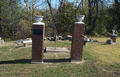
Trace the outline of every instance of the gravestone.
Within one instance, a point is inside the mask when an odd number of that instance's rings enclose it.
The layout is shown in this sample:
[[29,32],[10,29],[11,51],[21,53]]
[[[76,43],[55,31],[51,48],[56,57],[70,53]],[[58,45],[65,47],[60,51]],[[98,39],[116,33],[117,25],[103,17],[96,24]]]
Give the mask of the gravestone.
[[35,16],[35,20],[36,18],[37,22],[33,23],[33,29],[32,42],[32,62],[31,63],[39,64],[43,63],[43,55],[44,41],[45,28],[45,24],[43,22],[39,22],[42,21],[43,16]]
[[90,41],[91,42],[95,41],[91,38]]
[[111,39],[114,41],[112,42],[116,42],[116,38],[117,34],[115,34],[115,30],[112,30],[113,34],[111,34]]
[[68,40],[72,40],[72,36],[71,35],[67,35],[66,38]]
[[62,36],[58,36],[58,39],[61,40],[62,40]]
[[113,44],[113,40],[112,39],[108,39],[106,43],[107,44]]

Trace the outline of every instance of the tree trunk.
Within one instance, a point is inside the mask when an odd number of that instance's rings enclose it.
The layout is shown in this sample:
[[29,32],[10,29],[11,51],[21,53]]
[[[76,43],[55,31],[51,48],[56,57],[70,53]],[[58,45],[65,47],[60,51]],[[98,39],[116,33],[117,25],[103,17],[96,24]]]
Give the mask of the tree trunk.
[[52,9],[51,4],[51,0],[50,1],[48,0],[47,1],[47,2],[49,6],[50,12],[55,25],[55,50],[57,45],[56,44],[56,34],[58,30],[57,23],[55,17],[54,17]]
[[96,25],[96,21],[98,16],[98,0],[95,0],[94,2],[94,6],[96,3],[96,14],[93,21],[92,32],[94,30],[96,26],[94,25]]
[[84,9],[83,4],[83,0],[82,1],[82,9],[85,16],[86,20],[88,20]]
[[[89,0],[88,1],[89,12],[88,17],[88,24],[90,27],[90,29],[86,32],[89,34],[94,30],[96,26],[94,25],[96,25],[96,21],[98,16],[98,0],[91,0],[93,1]],[[96,12],[94,12],[95,6],[96,8]],[[92,15],[95,14],[94,16]],[[94,19],[93,20],[93,18],[94,18]]]
[[90,25],[92,25],[91,21],[92,23],[92,9],[91,4],[91,0],[88,0],[88,7],[89,11],[88,20],[88,25],[92,26]]

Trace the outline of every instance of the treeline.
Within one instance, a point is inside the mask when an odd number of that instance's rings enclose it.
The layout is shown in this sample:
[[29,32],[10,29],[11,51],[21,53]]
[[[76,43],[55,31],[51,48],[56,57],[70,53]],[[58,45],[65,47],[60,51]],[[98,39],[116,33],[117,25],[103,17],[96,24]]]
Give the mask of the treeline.
[[110,33],[111,35],[113,29],[115,29],[118,36],[120,35],[120,4],[119,0],[114,0],[111,2],[110,2],[111,0],[81,0],[80,2],[77,0],[73,0],[73,2],[69,2],[69,0],[56,0],[56,3],[53,7],[51,0],[24,0],[24,2],[23,2],[20,0],[1,0],[0,5],[0,14],[2,29],[2,33],[0,33],[0,37],[1,35],[4,39],[8,38],[11,40],[22,39],[33,36],[32,35],[32,25],[34,21],[35,23],[34,17],[35,15],[39,15],[39,16],[43,15],[44,17],[43,23],[44,22],[46,26],[46,31],[45,36],[51,36],[60,35],[65,36],[69,34],[70,35],[72,35],[72,27],[74,22],[78,20],[76,20],[76,15],[85,15],[85,18],[83,22],[85,22],[86,29],[85,34],[91,36],[110,36]]

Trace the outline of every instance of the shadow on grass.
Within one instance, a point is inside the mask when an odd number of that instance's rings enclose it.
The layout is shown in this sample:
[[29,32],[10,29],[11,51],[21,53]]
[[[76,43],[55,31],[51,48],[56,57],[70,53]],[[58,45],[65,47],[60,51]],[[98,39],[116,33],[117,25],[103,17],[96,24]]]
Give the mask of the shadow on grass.
[[[5,61],[0,61],[0,64],[30,64],[32,60],[30,59],[21,59],[17,60],[13,60]],[[63,59],[44,59],[44,63],[57,63],[66,62],[70,62],[70,59],[66,59],[62,58]]]
[[63,58],[61,59],[44,59],[44,62],[47,63],[55,63],[66,62],[70,62],[70,61],[69,57],[68,59]]
[[26,64],[31,62],[31,59],[21,59],[17,60],[13,60],[5,61],[0,61],[0,64],[20,64],[18,63]]

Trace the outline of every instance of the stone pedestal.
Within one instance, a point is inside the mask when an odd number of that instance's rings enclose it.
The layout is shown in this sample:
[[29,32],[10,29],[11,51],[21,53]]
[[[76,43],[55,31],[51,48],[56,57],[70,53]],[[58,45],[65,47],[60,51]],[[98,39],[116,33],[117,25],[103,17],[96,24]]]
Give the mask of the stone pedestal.
[[37,23],[33,23],[33,30],[32,43],[32,62],[31,63],[39,64],[43,63],[43,50],[44,46],[43,48],[44,44],[44,37],[45,31],[45,27],[44,23],[40,22],[35,22]]
[[84,45],[87,45],[87,41],[84,41]]
[[24,43],[24,47],[27,47],[28,45],[28,43]]
[[79,23],[75,22],[73,26],[72,39],[71,52],[71,62],[78,62],[82,61],[83,45],[84,45],[84,35],[85,27],[84,23],[81,23],[77,22]]
[[111,34],[111,40],[112,38],[113,42],[116,42],[116,36],[112,36]]
[[1,45],[1,36],[0,38],[0,47]]

